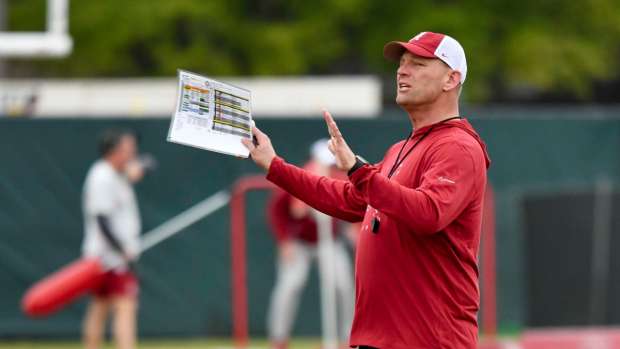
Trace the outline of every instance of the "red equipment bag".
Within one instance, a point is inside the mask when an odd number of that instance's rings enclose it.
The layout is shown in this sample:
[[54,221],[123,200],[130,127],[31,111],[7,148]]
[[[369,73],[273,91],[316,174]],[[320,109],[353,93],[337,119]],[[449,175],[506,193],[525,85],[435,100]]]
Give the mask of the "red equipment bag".
[[23,298],[21,303],[23,312],[32,317],[41,317],[49,315],[67,305],[77,298],[95,288],[102,282],[105,271],[100,261],[95,258],[84,258],[73,262],[41,280],[28,289]]

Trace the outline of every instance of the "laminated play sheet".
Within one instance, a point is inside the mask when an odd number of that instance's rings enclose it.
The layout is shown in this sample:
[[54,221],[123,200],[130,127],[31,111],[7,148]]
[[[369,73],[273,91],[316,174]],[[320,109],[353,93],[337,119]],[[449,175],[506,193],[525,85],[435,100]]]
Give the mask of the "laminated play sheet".
[[169,129],[167,140],[175,143],[241,157],[249,157],[249,152],[241,142],[242,138],[252,139],[251,91],[186,71],[178,70],[178,92],[177,103]]

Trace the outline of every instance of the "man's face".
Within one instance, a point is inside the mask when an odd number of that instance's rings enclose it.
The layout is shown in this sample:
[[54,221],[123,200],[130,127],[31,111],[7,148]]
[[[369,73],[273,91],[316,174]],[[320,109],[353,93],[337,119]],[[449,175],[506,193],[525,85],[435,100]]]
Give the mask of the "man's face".
[[127,164],[131,161],[135,159],[137,152],[137,146],[136,141],[134,137],[130,135],[126,135],[121,138],[114,151],[114,155],[117,159],[122,168],[125,168]]
[[399,67],[397,71],[397,90],[396,103],[403,107],[408,106],[416,106],[431,103],[439,97],[448,78],[451,70],[446,64],[438,59],[426,58],[414,55],[406,51],[401,57]]

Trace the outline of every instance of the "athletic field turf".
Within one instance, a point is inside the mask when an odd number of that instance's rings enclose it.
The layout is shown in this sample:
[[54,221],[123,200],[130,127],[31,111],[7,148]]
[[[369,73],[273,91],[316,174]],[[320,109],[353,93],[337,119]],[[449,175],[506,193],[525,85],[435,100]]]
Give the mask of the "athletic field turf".
[[[148,339],[140,341],[138,349],[173,349],[177,348],[182,349],[234,349],[233,342],[229,340],[219,339],[188,339],[170,340],[162,339],[160,340]],[[17,341],[0,340],[0,349],[83,349],[79,342],[75,341]],[[290,349],[320,349],[320,339],[298,339],[291,342]],[[251,342],[248,349],[268,349],[267,340],[257,340]],[[114,349],[113,344],[109,344],[101,349]]]

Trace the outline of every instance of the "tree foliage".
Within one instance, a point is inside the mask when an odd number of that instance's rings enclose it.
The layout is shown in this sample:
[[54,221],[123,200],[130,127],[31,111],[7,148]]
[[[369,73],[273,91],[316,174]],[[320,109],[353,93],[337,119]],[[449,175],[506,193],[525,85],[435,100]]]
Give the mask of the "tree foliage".
[[[620,2],[616,0],[580,0],[570,1],[548,0],[495,1],[491,0],[438,1],[422,0],[319,0],[313,1],[291,0],[109,0],[101,1],[71,0],[70,30],[75,42],[74,52],[66,59],[13,62],[15,74],[73,77],[170,76],[180,67],[211,75],[377,74],[393,75],[395,65],[382,59],[382,47],[388,40],[406,40],[422,30],[445,32],[460,41],[466,49],[469,67],[466,96],[471,101],[484,101],[513,90],[562,91],[587,99],[594,81],[616,79],[620,63]],[[9,24],[11,30],[40,30],[44,25],[45,0],[9,0]]]

